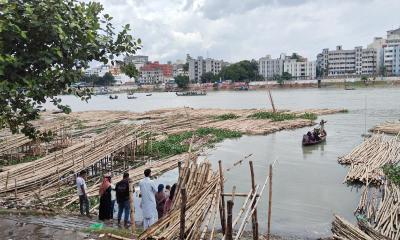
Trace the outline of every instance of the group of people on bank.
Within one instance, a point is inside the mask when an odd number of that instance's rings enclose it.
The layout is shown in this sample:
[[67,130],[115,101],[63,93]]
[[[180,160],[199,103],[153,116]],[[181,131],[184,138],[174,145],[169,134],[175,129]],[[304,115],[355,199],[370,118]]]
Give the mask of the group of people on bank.
[[[146,229],[156,222],[160,218],[164,216],[171,209],[176,189],[176,184],[163,186],[163,184],[156,185],[156,184],[151,178],[151,170],[147,168],[144,172],[144,177],[139,183],[140,192],[139,196],[141,197],[140,205],[143,215],[143,221],[144,229]],[[123,179],[114,185],[112,182],[112,175],[105,175],[99,189],[100,202],[99,209],[99,220],[106,221],[114,218],[115,201],[118,206],[118,212],[117,217],[119,226],[121,223],[122,216],[123,214],[124,226],[128,226],[130,224],[129,220],[131,207],[130,204],[130,188],[129,173],[125,172],[123,175]],[[77,190],[79,197],[80,211],[81,215],[85,214],[89,217],[89,200],[88,200],[86,180],[87,172],[82,170],[76,180]],[[135,188],[131,189],[131,194],[135,193]]]

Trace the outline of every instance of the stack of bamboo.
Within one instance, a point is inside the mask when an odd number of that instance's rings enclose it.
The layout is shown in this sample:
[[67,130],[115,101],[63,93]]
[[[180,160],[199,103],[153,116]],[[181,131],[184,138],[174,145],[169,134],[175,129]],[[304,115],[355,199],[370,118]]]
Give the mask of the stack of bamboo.
[[396,137],[385,136],[381,134],[377,134],[366,140],[361,144],[355,148],[354,148],[352,152],[344,156],[339,158],[339,163],[346,164],[351,164],[350,168],[345,180],[350,182],[357,181],[365,183],[368,181],[376,183],[382,183],[384,174],[382,168],[385,164],[396,163],[400,160],[400,140]]
[[378,209],[375,215],[375,218],[371,219],[375,224],[374,227],[375,229],[385,236],[389,237],[391,239],[400,239],[400,220],[399,216],[400,210],[400,188],[394,184],[390,183],[386,183],[384,188],[384,192],[382,200],[379,205]]
[[344,219],[336,215],[335,214],[335,218],[332,224],[332,231],[334,239],[343,240],[380,240],[378,239],[374,239],[369,236],[356,226],[355,226]]
[[72,146],[50,154],[42,158],[26,164],[10,169],[9,171],[0,173],[0,193],[5,193],[18,189],[18,193],[31,193],[31,191],[41,185],[43,190],[49,187],[56,185],[63,176],[69,176],[87,168],[98,161],[111,153],[116,151],[137,139],[134,134],[137,129],[125,126],[117,126],[89,141],[83,141]]
[[400,133],[400,121],[396,121],[394,122],[387,122],[380,124],[376,126],[371,130],[374,132],[383,133],[392,134],[396,135]]
[[[192,160],[186,160],[180,171],[177,190],[174,200],[173,207],[169,213],[140,235],[138,239],[146,239],[151,237],[157,239],[177,239],[180,233],[181,213],[181,208],[182,198],[186,199],[184,226],[185,239],[205,239],[206,235],[209,239],[213,239],[214,232],[217,216],[219,212],[219,207],[221,192],[219,181],[219,173],[212,173],[211,167],[209,162],[205,161],[199,164]],[[182,188],[187,195],[181,195]]]

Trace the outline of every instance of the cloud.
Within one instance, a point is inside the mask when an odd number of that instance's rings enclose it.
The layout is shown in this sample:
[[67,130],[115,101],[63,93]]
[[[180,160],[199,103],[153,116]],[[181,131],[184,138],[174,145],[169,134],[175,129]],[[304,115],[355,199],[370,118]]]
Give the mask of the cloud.
[[341,45],[345,48],[352,48],[359,45],[365,46],[376,36],[385,36],[387,30],[399,27],[399,19],[400,5],[397,0],[277,0],[165,0],[101,0],[106,12],[112,14],[115,25],[123,25],[129,23],[133,29],[133,36],[142,38],[143,48],[140,53],[149,55],[150,59],[165,62],[169,60],[184,59],[188,53],[195,57],[199,55],[222,59],[233,62],[245,59],[257,58],[270,54],[275,57],[284,52],[289,53],[296,52],[312,60],[316,58],[316,54],[324,48],[333,48],[337,45]]

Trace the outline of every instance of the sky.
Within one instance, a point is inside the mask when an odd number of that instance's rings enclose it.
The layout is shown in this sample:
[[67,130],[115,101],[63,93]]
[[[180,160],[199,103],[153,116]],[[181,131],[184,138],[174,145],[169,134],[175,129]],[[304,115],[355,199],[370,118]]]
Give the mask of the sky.
[[184,60],[188,52],[192,57],[203,56],[233,62],[248,59],[258,59],[268,54],[275,58],[281,53],[291,54],[295,52],[311,60],[315,60],[318,53],[324,48],[334,49],[338,45],[342,45],[344,49],[350,49],[356,46],[367,46],[375,36],[386,37],[386,31],[400,27],[400,0],[96,0],[103,4],[105,12],[113,16],[113,24],[119,26],[129,23],[133,31],[133,36],[142,40],[143,47],[138,54],[148,55],[150,61],[156,61],[165,62],[179,59]]

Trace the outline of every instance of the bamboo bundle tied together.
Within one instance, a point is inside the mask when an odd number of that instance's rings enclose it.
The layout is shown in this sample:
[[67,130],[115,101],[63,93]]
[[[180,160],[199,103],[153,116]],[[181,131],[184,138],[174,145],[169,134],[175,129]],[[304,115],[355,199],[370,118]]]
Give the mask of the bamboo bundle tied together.
[[374,127],[374,128],[370,130],[377,133],[383,133],[397,135],[400,133],[400,121],[396,121],[392,122],[386,122],[378,125]]
[[384,174],[382,168],[385,164],[393,164],[399,162],[400,158],[400,140],[396,137],[385,136],[382,134],[377,134],[366,140],[363,143],[356,147],[348,154],[338,159],[339,163],[346,164],[350,164],[350,168],[345,178],[345,181],[352,182],[357,181],[365,183],[368,181],[372,183],[382,184]]
[[156,239],[176,239],[179,237],[180,223],[180,203],[182,199],[181,194],[178,194],[183,186],[187,191],[187,199],[185,213],[185,239],[212,239],[219,208],[218,209],[221,194],[221,190],[219,186],[219,173],[212,173],[210,161],[205,161],[198,163],[187,158],[181,167],[176,193],[171,211],[139,236],[139,239],[155,238]]

